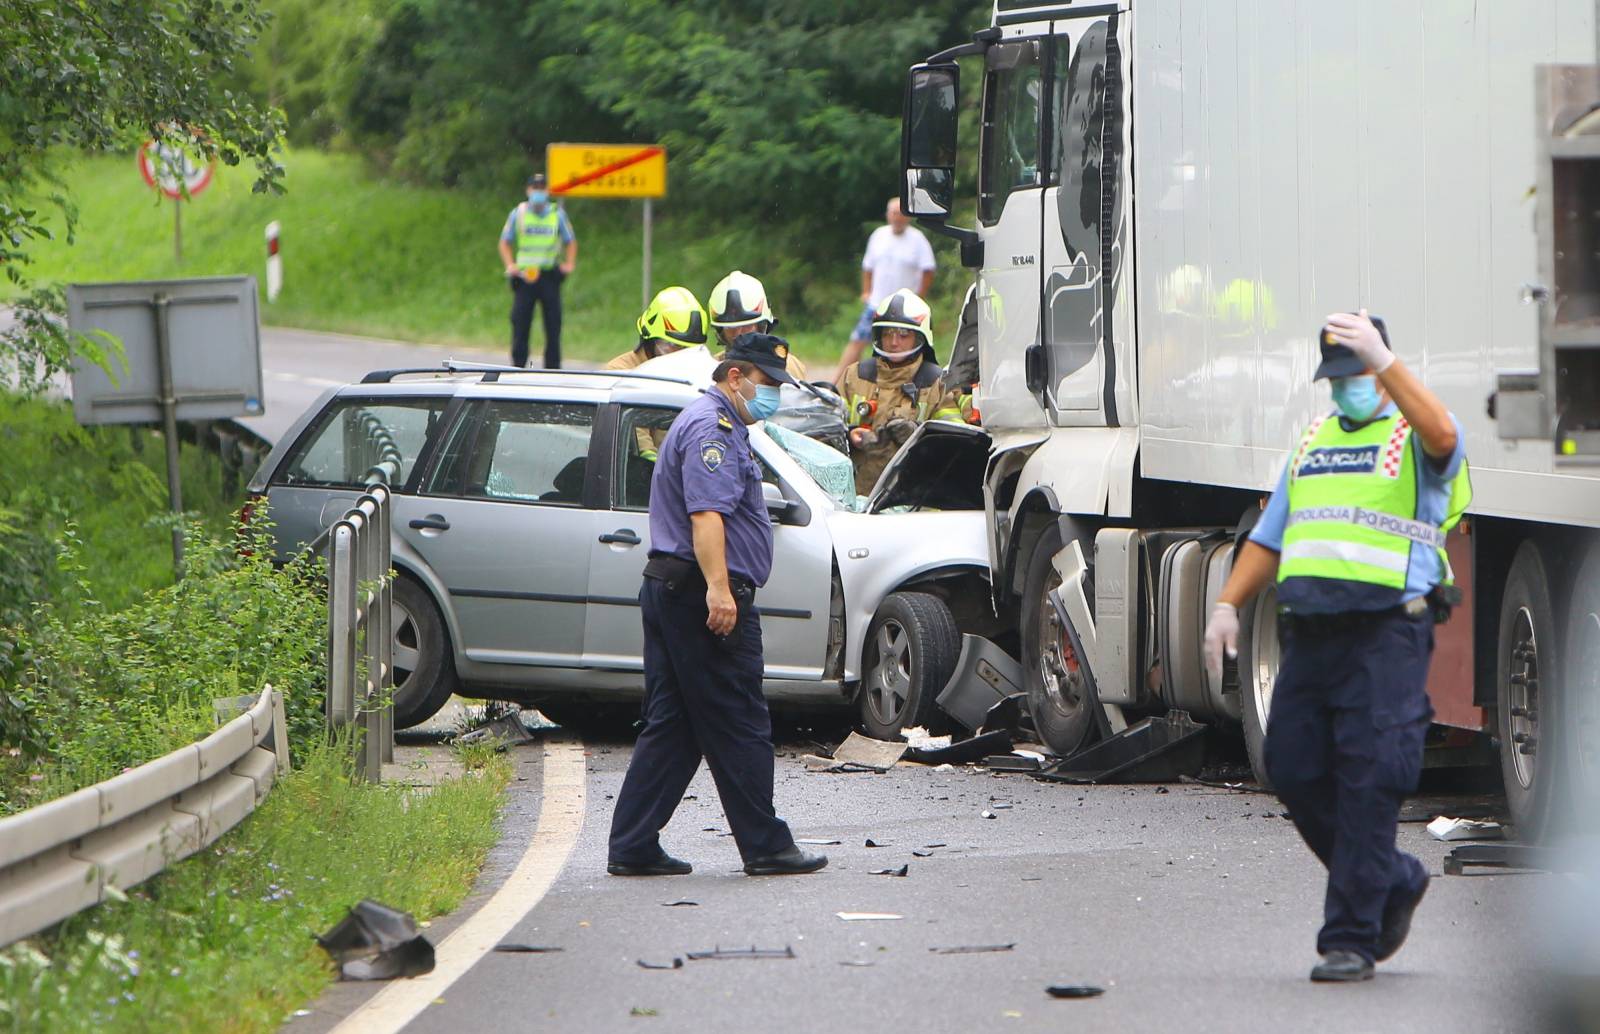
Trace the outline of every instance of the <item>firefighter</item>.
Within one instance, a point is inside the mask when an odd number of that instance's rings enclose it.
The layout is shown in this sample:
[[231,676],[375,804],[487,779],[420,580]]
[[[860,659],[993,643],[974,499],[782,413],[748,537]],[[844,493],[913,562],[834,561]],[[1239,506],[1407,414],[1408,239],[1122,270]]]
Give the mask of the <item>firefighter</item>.
[[[769,334],[778,321],[772,313],[764,286],[760,279],[735,269],[715,285],[709,298],[710,322],[716,333],[718,343],[724,351],[739,337],[752,333]],[[786,361],[786,370],[795,381],[806,380],[806,366],[790,349]]]
[[703,345],[707,342],[707,314],[691,291],[681,286],[666,287],[656,295],[637,321],[638,343],[635,348],[615,357],[604,365],[606,370],[631,370],[649,360],[690,346]]
[[1390,350],[1386,328],[1362,312],[1329,315],[1321,336],[1321,362],[1314,377],[1331,379],[1336,410],[1314,421],[1303,434],[1264,512],[1239,554],[1204,632],[1206,659],[1214,677],[1221,677],[1224,655],[1237,656],[1238,609],[1276,579],[1283,653],[1271,703],[1266,742],[1267,773],[1303,839],[1328,870],[1324,914],[1311,981],[1362,981],[1401,947],[1429,881],[1424,864],[1395,846],[1400,803],[1419,783],[1424,738],[1433,713],[1425,690],[1436,622],[1446,617],[1456,598],[1443,543],[1472,496],[1459,424],[1445,406]]
[[936,362],[932,339],[930,307],[909,289],[899,289],[879,303],[871,324],[873,353],[847,369],[837,386],[847,406],[852,460],[855,465],[857,492],[868,495],[891,457],[920,423],[933,418],[966,423],[957,395],[944,387],[944,371]]

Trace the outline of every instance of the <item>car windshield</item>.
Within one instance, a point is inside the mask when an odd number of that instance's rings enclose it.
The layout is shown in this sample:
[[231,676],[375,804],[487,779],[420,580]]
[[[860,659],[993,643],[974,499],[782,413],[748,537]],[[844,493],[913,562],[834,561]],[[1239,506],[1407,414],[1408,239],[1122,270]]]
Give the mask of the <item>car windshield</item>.
[[866,498],[856,495],[854,468],[850,459],[831,446],[769,421],[763,426],[767,435],[794,460],[811,479],[817,483],[839,508],[858,513],[862,508]]

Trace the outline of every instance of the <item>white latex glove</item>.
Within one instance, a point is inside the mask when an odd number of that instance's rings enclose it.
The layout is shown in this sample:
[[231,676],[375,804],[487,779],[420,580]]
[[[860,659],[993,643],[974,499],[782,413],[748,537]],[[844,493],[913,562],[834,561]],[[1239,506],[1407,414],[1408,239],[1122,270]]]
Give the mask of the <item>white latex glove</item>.
[[1346,346],[1376,374],[1382,374],[1394,361],[1394,355],[1384,343],[1381,334],[1369,318],[1367,310],[1362,308],[1357,316],[1347,313],[1332,313],[1325,320],[1331,335],[1337,342]]
[[1232,604],[1218,602],[1214,607],[1204,633],[1204,651],[1206,664],[1213,678],[1220,681],[1222,676],[1224,649],[1228,658],[1236,660],[1238,653],[1238,641],[1240,626],[1237,610]]

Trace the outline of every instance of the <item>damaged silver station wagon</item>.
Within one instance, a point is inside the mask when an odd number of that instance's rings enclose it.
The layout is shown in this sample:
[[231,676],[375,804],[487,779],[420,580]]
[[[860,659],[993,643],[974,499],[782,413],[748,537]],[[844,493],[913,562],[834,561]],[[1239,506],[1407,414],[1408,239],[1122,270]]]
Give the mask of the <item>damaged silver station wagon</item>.
[[[516,701],[574,725],[642,695],[642,629],[637,597],[649,545],[648,508],[654,444],[709,379],[709,366],[685,356],[672,369],[692,371],[682,378],[637,372],[534,371],[455,365],[426,370],[380,371],[324,395],[283,437],[250,484],[252,494],[266,497],[281,561],[317,538],[377,476],[394,489],[396,726],[412,726],[429,718],[455,693]],[[789,411],[806,428],[808,396],[797,393],[774,420],[750,429],[775,530],[772,577],[758,595],[765,643],[767,697],[778,709],[858,708],[864,731],[882,737],[925,722],[957,662],[962,632],[993,632],[981,484],[989,437],[979,429],[955,424],[925,423],[902,449],[869,497],[856,497],[848,459],[816,437],[782,426]]]

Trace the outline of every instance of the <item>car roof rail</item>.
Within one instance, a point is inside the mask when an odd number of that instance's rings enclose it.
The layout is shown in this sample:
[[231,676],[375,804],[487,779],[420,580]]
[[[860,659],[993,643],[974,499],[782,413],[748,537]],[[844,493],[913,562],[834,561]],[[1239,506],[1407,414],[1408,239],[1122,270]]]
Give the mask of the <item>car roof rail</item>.
[[407,375],[464,373],[481,373],[480,383],[497,383],[503,374],[599,376],[630,380],[639,380],[692,386],[692,382],[686,379],[633,371],[594,369],[560,369],[526,368],[517,366],[454,360],[450,358],[438,366],[430,367],[397,368],[372,371],[363,377],[360,384],[389,383],[397,377]]

